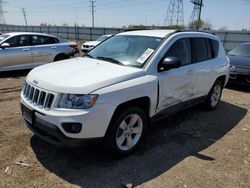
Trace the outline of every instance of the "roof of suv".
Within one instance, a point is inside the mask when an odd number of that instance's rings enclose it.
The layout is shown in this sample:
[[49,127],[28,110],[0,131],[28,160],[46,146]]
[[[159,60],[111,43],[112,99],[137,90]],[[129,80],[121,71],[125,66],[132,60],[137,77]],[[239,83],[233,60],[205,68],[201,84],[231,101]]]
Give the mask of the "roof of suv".
[[156,30],[139,30],[123,32],[117,35],[132,35],[145,36],[156,37],[163,38],[170,34],[180,32],[187,32],[208,34],[212,35],[214,34],[205,31],[191,30],[167,30],[160,29]]
[[136,31],[131,31],[123,32],[117,35],[133,35],[144,36],[157,37],[164,38],[166,35],[176,32],[176,30],[134,30]]

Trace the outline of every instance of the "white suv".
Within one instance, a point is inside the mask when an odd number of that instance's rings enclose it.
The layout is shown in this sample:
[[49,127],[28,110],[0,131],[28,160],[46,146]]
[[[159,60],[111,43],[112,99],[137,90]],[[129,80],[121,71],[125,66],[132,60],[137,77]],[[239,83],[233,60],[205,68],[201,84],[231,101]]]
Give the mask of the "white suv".
[[196,31],[145,30],[147,31],[131,31],[118,34],[108,39],[89,52],[85,57],[76,58],[38,67],[34,69],[28,74],[25,86],[21,94],[21,101],[22,115],[25,123],[37,136],[55,145],[62,146],[78,146],[87,141],[102,139],[109,150],[115,154],[126,155],[133,151],[142,141],[150,120],[156,120],[177,111],[202,102],[210,109],[216,108],[220,100],[223,88],[227,83],[229,76],[229,63],[219,38],[212,34]]

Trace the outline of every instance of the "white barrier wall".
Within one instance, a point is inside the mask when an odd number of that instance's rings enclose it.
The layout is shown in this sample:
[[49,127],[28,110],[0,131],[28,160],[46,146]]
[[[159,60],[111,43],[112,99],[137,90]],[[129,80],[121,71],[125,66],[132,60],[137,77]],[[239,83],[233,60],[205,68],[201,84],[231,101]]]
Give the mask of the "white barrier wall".
[[79,27],[75,27],[55,26],[29,26],[7,25],[0,25],[0,32],[34,32],[45,33],[60,37],[61,38],[67,39],[71,39],[76,41],[83,40],[94,40],[100,36],[100,35],[107,34],[115,34],[123,31],[125,29],[119,28],[105,28]]
[[[59,26],[27,26],[9,25],[0,25],[0,32],[26,32],[24,31],[33,32],[46,33],[66,39],[74,40],[77,41],[94,40],[100,36],[100,35],[107,34],[115,34],[121,32],[125,30],[124,28],[110,28],[98,27],[94,28],[90,27],[81,27]],[[214,33],[218,36],[219,36],[224,45],[226,51],[228,51],[240,43],[245,42],[250,42],[250,32],[232,31],[211,31]]]

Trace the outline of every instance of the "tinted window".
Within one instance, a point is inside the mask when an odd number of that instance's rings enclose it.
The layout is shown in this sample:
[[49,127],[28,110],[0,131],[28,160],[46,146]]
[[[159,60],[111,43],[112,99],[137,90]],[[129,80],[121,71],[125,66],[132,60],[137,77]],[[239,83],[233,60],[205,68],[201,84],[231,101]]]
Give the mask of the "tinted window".
[[194,56],[194,60],[195,62],[199,62],[204,61],[208,59],[208,54],[207,43],[207,39],[205,38],[192,38],[193,52]]
[[216,58],[218,56],[219,46],[219,42],[215,40],[209,39],[211,48],[212,50],[212,58]]
[[182,65],[186,65],[191,63],[191,49],[190,40],[188,39],[181,39],[177,41],[170,47],[170,48],[167,52],[165,56],[166,57],[176,57],[180,59],[182,64]]
[[19,36],[16,36],[12,37],[5,42],[10,44],[10,47],[16,47],[25,46],[29,46],[30,44],[29,36],[27,35],[23,35]]
[[32,44],[35,45],[40,45],[53,44],[58,42],[58,39],[51,37],[47,36],[43,36],[35,35],[33,36],[32,37]]
[[207,58],[210,59],[215,58],[213,57],[212,46],[210,40],[211,39],[206,39],[207,53]]
[[250,56],[250,44],[242,44],[234,48],[228,53],[229,55],[240,56]]

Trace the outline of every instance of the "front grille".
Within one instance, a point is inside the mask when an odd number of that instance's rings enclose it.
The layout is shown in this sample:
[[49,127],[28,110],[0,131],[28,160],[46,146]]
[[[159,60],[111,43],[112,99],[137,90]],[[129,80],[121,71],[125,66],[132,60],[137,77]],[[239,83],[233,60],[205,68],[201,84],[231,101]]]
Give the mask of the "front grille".
[[237,72],[237,73],[250,74],[250,69],[249,68],[237,67],[236,66]]
[[55,96],[54,95],[54,94],[46,92],[31,85],[26,82],[23,89],[23,94],[26,99],[35,106],[38,106],[40,108],[44,108],[46,110],[50,110],[51,107]]

